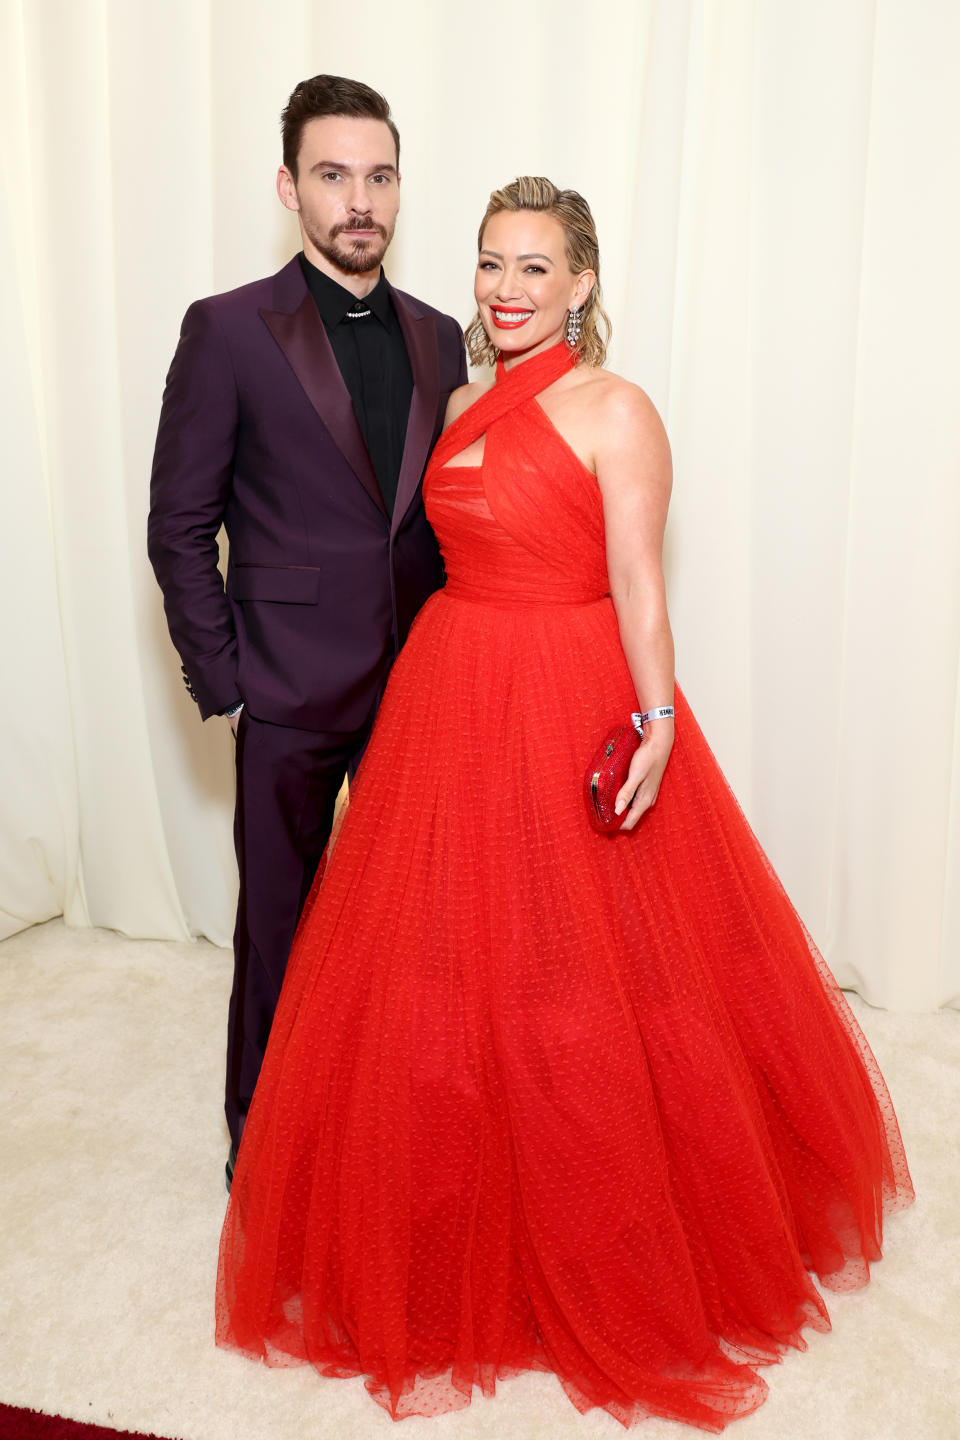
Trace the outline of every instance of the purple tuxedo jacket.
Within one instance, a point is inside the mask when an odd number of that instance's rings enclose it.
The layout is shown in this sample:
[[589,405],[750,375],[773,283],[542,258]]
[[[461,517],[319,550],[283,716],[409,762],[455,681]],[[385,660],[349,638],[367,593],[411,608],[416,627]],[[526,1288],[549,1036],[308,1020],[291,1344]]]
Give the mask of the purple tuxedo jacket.
[[[195,303],[187,311],[165,388],[152,474],[147,544],[186,681],[205,719],[242,698],[260,720],[334,733],[361,728],[376,701],[386,674],[419,608],[443,580],[439,551],[424,514],[420,485],[427,460],[442,425],[448,394],[467,379],[462,333],[455,320],[390,287],[410,360],[414,386],[394,514],[388,517],[351,401],[296,257],[274,276]],[[222,522],[230,543],[225,588],[218,569],[217,535]]]

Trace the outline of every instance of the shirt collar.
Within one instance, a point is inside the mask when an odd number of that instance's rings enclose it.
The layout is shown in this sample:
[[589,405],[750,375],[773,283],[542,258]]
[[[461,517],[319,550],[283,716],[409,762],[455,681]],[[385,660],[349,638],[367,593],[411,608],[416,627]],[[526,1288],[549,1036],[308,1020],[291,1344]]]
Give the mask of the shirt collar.
[[[341,324],[347,312],[357,305],[357,297],[313,264],[301,253],[298,258],[307,284],[324,324],[331,327]],[[392,310],[388,282],[381,266],[380,276],[375,287],[363,300],[364,307],[369,307],[385,327],[390,327]]]

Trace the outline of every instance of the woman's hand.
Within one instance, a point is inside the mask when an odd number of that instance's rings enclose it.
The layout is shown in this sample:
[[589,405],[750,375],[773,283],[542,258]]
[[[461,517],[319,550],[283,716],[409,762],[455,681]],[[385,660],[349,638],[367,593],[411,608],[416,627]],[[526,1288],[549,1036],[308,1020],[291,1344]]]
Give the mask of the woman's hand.
[[615,810],[618,815],[627,810],[627,816],[620,833],[632,830],[646,812],[655,803],[673,743],[674,723],[672,719],[653,720],[646,728],[643,740],[633,757],[625,783],[616,797]]

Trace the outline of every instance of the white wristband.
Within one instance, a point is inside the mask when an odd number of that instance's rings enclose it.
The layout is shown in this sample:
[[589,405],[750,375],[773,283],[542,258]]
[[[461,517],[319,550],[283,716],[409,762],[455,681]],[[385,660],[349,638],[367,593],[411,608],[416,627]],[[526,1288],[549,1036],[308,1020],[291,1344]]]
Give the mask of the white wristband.
[[674,706],[658,706],[642,712],[631,713],[631,722],[642,740],[644,732],[643,728],[649,721],[674,717]]

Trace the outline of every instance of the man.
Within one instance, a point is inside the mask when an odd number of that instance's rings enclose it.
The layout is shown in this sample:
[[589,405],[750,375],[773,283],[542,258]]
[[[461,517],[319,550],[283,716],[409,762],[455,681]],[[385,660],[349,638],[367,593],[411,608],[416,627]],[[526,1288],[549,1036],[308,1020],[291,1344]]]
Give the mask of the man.
[[[390,666],[421,604],[442,582],[441,558],[423,512],[421,478],[451,391],[467,379],[463,338],[457,322],[390,286],[381,269],[399,207],[399,139],[386,99],[362,83],[322,74],[297,85],[283,113],[283,158],[276,184],[281,203],[298,214],[303,250],[275,276],[195,303],[187,311],[164,395],[152,475],[148,546],[186,684],[204,717],[227,716],[236,736],[237,792],[234,834],[241,879],[227,1045],[226,1115],[231,1139],[227,1186],[264,1052],[296,924],[330,832],[336,794],[365,747]],[[231,543],[225,589],[217,567],[221,522]]]

